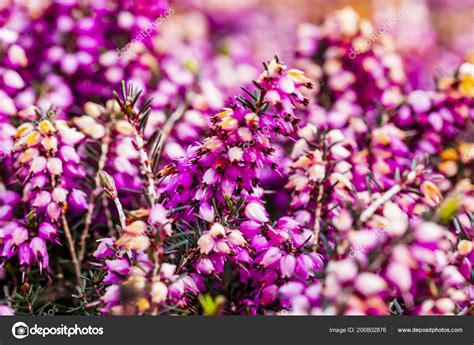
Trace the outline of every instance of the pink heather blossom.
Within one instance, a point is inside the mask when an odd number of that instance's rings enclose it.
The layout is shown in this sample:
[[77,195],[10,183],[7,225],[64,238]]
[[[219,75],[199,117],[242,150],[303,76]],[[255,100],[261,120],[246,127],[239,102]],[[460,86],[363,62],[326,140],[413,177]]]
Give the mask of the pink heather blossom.
[[14,311],[10,306],[6,305],[0,305],[0,316],[10,316],[14,315]]

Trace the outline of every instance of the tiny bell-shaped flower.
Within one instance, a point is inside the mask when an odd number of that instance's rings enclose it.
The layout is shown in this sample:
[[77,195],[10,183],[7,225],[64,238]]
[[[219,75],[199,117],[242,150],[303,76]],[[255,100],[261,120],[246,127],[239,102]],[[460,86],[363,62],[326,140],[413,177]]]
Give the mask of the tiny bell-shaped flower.
[[245,209],[245,214],[249,219],[262,223],[266,222],[269,220],[266,214],[265,209],[262,205],[256,202],[252,202],[247,205]]

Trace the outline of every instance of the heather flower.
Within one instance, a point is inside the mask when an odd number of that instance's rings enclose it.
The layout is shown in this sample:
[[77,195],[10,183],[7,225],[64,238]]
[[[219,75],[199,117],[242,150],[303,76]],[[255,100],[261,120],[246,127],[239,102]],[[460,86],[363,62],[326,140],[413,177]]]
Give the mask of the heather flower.
[[0,305],[0,316],[12,316],[14,315],[14,311],[10,306],[6,305]]
[[[255,84],[259,91],[249,100],[242,97],[237,98],[240,104],[233,104],[213,117],[213,125],[208,136],[202,144],[188,148],[187,157],[178,160],[163,169],[159,175],[164,178],[164,188],[161,192],[159,200],[167,209],[182,208],[172,216],[196,224],[194,213],[202,214],[209,220],[217,215],[226,222],[221,224],[208,224],[210,231],[204,231],[197,243],[201,256],[197,259],[196,268],[200,273],[212,272],[223,273],[224,265],[229,261],[235,264],[243,263],[251,266],[257,264],[255,273],[245,270],[240,273],[244,282],[253,276],[255,281],[262,280],[264,285],[272,284],[276,278],[276,274],[265,270],[271,266],[279,267],[278,262],[282,255],[278,247],[269,248],[268,251],[261,251],[259,246],[253,248],[256,239],[262,228],[267,229],[269,239],[279,246],[290,239],[289,230],[271,226],[263,203],[259,179],[264,165],[277,169],[272,142],[276,136],[290,137],[294,135],[298,121],[294,115],[297,105],[307,103],[298,88],[304,86],[310,86],[309,80],[298,70],[289,70],[276,59],[266,65],[266,70]],[[233,222],[234,213],[232,203],[239,204],[239,211],[247,219],[243,222]],[[275,290],[272,288],[265,293],[266,304],[270,304],[270,297],[277,295],[267,292]],[[254,257],[246,247],[248,243],[256,252]],[[229,230],[236,226],[238,230]],[[178,191],[178,196],[172,191]]]
[[[78,161],[69,159],[61,155],[60,152],[74,151],[83,138],[79,133],[62,121],[58,121],[54,124],[47,120],[42,120],[35,128],[29,121],[20,126],[15,137],[18,143],[13,154],[14,160],[14,167],[18,169],[16,176],[23,188],[22,203],[31,208],[31,213],[38,219],[36,223],[27,218],[23,220],[28,228],[20,226],[18,217],[11,224],[10,230],[5,232],[3,236],[4,241],[2,257],[11,259],[13,255],[18,255],[23,272],[33,263],[37,265],[41,271],[46,270],[49,265],[48,243],[61,243],[58,230],[62,228],[67,232],[61,219],[65,215],[66,209],[81,211],[84,207],[84,200],[78,201],[81,192],[74,188],[77,184],[77,178],[84,176]],[[5,201],[14,206],[18,201],[12,193],[2,195]]]
[[[5,281],[0,315],[11,315],[24,309],[22,295],[55,302],[58,297],[74,313],[109,315],[257,315],[468,315],[473,307],[472,269],[474,262],[474,190],[472,182],[474,155],[472,131],[474,83],[472,57],[436,81],[434,88],[418,89],[434,62],[425,53],[432,50],[440,67],[460,62],[460,56],[433,48],[436,39],[424,21],[422,52],[408,55],[402,47],[413,45],[413,38],[400,42],[377,29],[348,7],[325,16],[320,25],[303,24],[295,35],[288,29],[299,19],[290,15],[282,26],[279,9],[266,17],[254,3],[216,12],[215,5],[184,4],[175,10],[165,1],[120,1],[114,4],[78,3],[11,4],[0,11],[0,279]],[[255,63],[260,52],[272,50],[292,57],[298,69],[289,69],[276,58],[265,64],[261,75]],[[27,309],[35,314],[37,309],[29,300]]]
[[[451,314],[460,312],[454,304],[458,303],[462,307],[468,305],[469,298],[463,293],[455,294],[452,286],[462,286],[468,283],[455,266],[449,265],[447,252],[451,238],[447,230],[432,223],[415,222],[414,232],[420,234],[409,242],[404,241],[400,244],[394,246],[390,253],[384,254],[384,245],[392,246],[390,240],[370,250],[371,255],[378,254],[368,262],[369,253],[364,253],[363,257],[347,258],[330,261],[327,267],[327,274],[322,290],[320,283],[316,282],[305,287],[302,283],[289,283],[280,288],[280,294],[292,309],[292,313],[305,314],[333,313],[337,310],[344,315],[364,314],[385,315],[390,313],[417,314]],[[313,287],[319,291],[317,297],[310,302],[304,292]],[[428,235],[436,227],[439,234],[436,238],[424,238],[422,234]],[[331,308],[325,311],[321,308],[325,299],[330,301]],[[445,302],[438,302],[432,294],[444,296]],[[408,233],[401,238],[409,239]],[[425,249],[429,243],[430,250]],[[426,280],[420,277],[431,277]],[[345,303],[344,307],[338,303]]]
[[457,71],[457,78],[446,77],[440,80],[438,84],[439,91],[425,91],[417,90],[407,95],[406,101],[402,105],[397,111],[392,121],[400,128],[406,131],[414,131],[418,140],[411,145],[417,154],[422,154],[427,153],[431,155],[439,154],[464,130],[469,127],[474,118],[474,111],[473,98],[470,85],[473,74],[472,64],[466,62],[460,66]]
[[[472,264],[472,246],[471,241],[457,240],[447,228],[432,222],[427,222],[410,213],[410,220],[395,203],[387,203],[384,208],[383,216],[375,214],[368,220],[363,228],[358,230],[347,229],[334,235],[338,249],[336,257],[329,261],[326,267],[326,275],[322,290],[319,282],[304,284],[291,282],[281,287],[280,294],[283,303],[290,307],[292,313],[301,314],[340,313],[347,315],[358,314],[378,315],[391,313],[398,314],[445,314],[464,313],[470,302],[470,298],[463,287],[469,286],[469,276],[461,272],[468,272]],[[311,303],[303,292],[312,287],[323,292]],[[448,199],[442,209],[446,210],[453,202]],[[325,300],[329,301],[330,308],[322,309]],[[354,254],[353,250],[358,246],[362,248]],[[373,236],[380,230],[380,236]],[[342,307],[339,303],[346,303]]]
[[[102,313],[116,315],[136,315],[164,313],[171,312],[173,305],[185,309],[189,301],[188,294],[196,295],[199,290],[194,280],[189,277],[177,274],[176,265],[166,262],[167,257],[163,251],[163,243],[171,233],[170,225],[171,221],[162,205],[156,205],[148,210],[143,209],[133,212],[138,217],[145,217],[145,219],[138,218],[130,222],[120,231],[120,238],[101,238],[94,254],[101,267],[106,273],[103,283],[107,286],[105,292],[101,297]],[[103,179],[110,179],[106,184],[112,184],[110,176],[104,175]]]
[[[224,196],[237,198],[234,192],[252,195],[259,178],[259,170],[265,165],[276,167],[276,163],[271,161],[272,150],[271,145],[271,139],[274,134],[291,135],[298,121],[292,114],[295,108],[295,104],[304,102],[304,98],[294,87],[306,85],[310,82],[304,79],[303,83],[285,72],[286,67],[273,60],[257,82],[262,94],[260,101],[254,99],[254,106],[250,101],[242,99],[242,104],[235,104],[216,115],[212,120],[214,124],[209,136],[201,145],[189,148],[187,153],[188,157],[179,160],[162,170],[160,175],[166,178],[166,189],[161,192],[161,198],[167,208],[173,208],[177,206],[187,204],[186,200],[193,200],[189,188],[196,182],[203,181],[194,194],[203,205],[209,204],[214,196],[220,203],[225,204]],[[265,215],[261,205],[257,202],[248,204],[245,208],[245,212],[249,217],[264,222],[268,220]],[[279,78],[285,78],[292,85],[291,94],[287,94],[279,85]],[[272,115],[268,112],[257,108],[270,106],[283,113]],[[170,199],[171,190],[177,190],[181,194]],[[293,72],[299,77],[298,72]]]
[[297,56],[302,69],[308,71],[308,77],[322,83],[316,83],[317,87],[315,91],[320,104],[327,109],[331,108],[336,104],[344,104],[340,111],[329,115],[329,121],[338,117],[344,119],[339,125],[346,124],[347,119],[355,113],[360,116],[361,110],[368,111],[365,115],[371,122],[376,115],[373,111],[377,103],[390,107],[397,106],[402,100],[402,93],[405,76],[401,58],[395,53],[393,47],[388,40],[378,40],[365,49],[360,49],[364,44],[374,33],[374,29],[370,23],[360,18],[353,9],[346,7],[329,15],[319,27],[308,24],[301,25],[299,29],[299,39],[297,49]]

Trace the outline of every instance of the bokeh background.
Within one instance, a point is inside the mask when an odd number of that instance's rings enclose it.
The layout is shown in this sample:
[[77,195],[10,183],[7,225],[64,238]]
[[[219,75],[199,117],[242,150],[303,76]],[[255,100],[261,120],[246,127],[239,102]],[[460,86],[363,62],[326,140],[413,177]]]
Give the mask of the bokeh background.
[[348,6],[352,6],[361,17],[371,21],[376,27],[399,11],[404,10],[407,14],[386,32],[394,37],[396,49],[408,60],[409,75],[411,69],[419,74],[421,68],[427,77],[417,81],[415,87],[424,88],[433,87],[431,78],[441,74],[448,74],[464,59],[473,53],[474,41],[474,2],[469,0],[308,0],[246,0],[240,1],[204,0],[177,1],[186,9],[192,8],[209,17],[216,27],[225,26],[229,29],[229,23],[245,37],[246,41],[251,42],[257,56],[262,60],[266,60],[275,53],[283,57],[286,61],[292,57],[298,25],[303,22],[319,23],[332,11]]

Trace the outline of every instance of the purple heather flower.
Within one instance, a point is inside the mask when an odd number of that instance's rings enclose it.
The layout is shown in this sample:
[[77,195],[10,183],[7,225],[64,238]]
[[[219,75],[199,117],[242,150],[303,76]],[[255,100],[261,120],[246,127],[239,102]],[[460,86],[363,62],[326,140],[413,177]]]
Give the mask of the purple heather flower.
[[113,272],[122,275],[124,275],[128,273],[130,268],[130,265],[128,261],[124,259],[118,259],[116,260],[106,260],[105,263],[108,269],[109,269]]
[[114,250],[112,248],[115,241],[113,238],[104,238],[99,240],[98,239],[99,244],[96,250],[93,254],[97,259],[100,259],[111,256],[114,254]]
[[44,269],[48,268],[49,264],[49,258],[47,250],[46,243],[43,239],[39,237],[34,237],[30,242],[30,247],[36,262],[40,268],[40,272]]
[[7,305],[0,305],[0,316],[13,316],[14,314],[14,309]]
[[282,256],[281,250],[280,249],[275,247],[271,247],[265,252],[260,261],[260,264],[264,266],[265,267],[267,267],[278,261]]
[[280,268],[282,273],[282,277],[284,278],[288,278],[292,277],[294,272],[295,272],[296,260],[293,256],[288,254],[283,257],[280,262]]
[[69,194],[68,201],[74,208],[79,210],[83,210],[87,209],[87,203],[88,205],[86,193],[82,191],[77,189],[73,189],[71,193]]
[[20,265],[25,266],[29,266],[31,262],[32,258],[32,251],[29,244],[21,244],[19,248],[18,254]]
[[53,224],[46,222],[44,222],[40,224],[38,231],[38,235],[45,240],[50,241],[54,241],[59,235],[58,230]]

